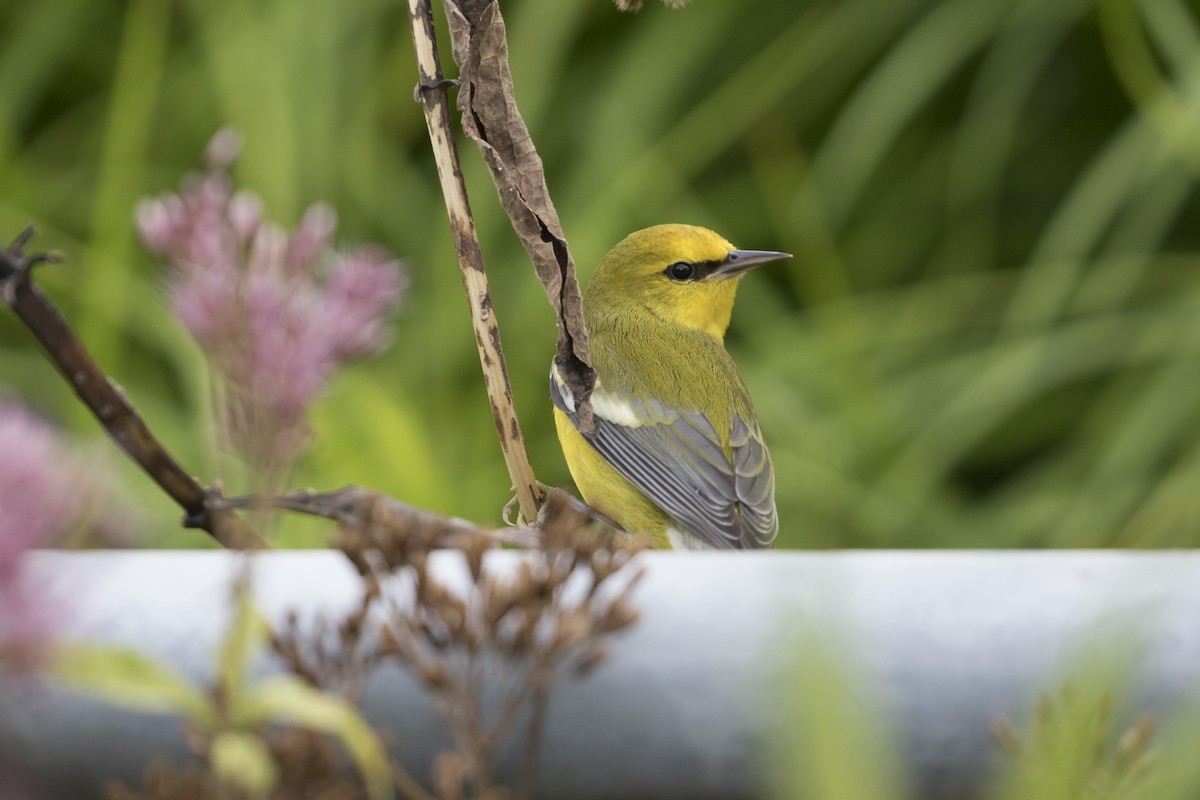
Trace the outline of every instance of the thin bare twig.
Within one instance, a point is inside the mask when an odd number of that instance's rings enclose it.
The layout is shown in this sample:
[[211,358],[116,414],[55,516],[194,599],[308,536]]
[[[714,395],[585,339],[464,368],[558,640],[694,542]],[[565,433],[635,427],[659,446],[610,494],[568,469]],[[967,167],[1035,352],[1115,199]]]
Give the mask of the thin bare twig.
[[537,518],[542,493],[529,461],[515,408],[502,350],[498,326],[453,135],[446,85],[442,75],[437,51],[432,14],[428,0],[408,0],[410,21],[418,66],[419,82],[415,95],[423,107],[467,295],[487,391],[502,450],[524,520],[531,522]]
[[217,493],[203,487],[177,463],[150,431],[141,417],[121,391],[102,371],[52,303],[30,279],[32,267],[58,258],[44,254],[24,255],[24,248],[35,232],[31,225],[6,249],[0,248],[0,295],[37,339],[71,387],[113,439],[185,512],[183,525],[204,530],[229,549],[266,549],[266,544],[253,529],[230,510],[214,508],[210,503]]

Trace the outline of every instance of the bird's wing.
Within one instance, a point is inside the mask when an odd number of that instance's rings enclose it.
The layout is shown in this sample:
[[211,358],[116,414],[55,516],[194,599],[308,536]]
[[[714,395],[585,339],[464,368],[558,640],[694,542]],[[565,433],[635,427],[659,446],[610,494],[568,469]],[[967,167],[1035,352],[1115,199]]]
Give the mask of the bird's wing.
[[[727,457],[715,427],[703,412],[674,409],[654,400],[643,400],[612,392],[598,383],[591,397],[595,426],[594,432],[583,436],[614,468],[677,522],[710,546],[725,549],[770,547],[778,531],[772,464],[757,424],[734,416],[731,429],[732,459]],[[571,393],[553,369],[550,380],[552,401],[578,427],[577,409]]]

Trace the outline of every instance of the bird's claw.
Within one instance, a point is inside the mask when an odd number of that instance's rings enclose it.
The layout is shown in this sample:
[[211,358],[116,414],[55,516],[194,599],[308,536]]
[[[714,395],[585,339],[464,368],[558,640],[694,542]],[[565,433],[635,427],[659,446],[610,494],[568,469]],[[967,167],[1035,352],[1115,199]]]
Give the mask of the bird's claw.
[[[521,515],[519,511],[519,502],[518,498],[515,494],[504,506],[502,512],[502,520],[507,527],[518,527],[521,519]],[[512,516],[515,509],[517,512],[517,518],[515,521]]]
[[502,512],[502,521],[509,527],[541,527],[545,520],[548,506],[547,500],[551,493],[563,491],[556,488],[537,481],[539,504],[537,517],[532,524],[526,519],[521,511],[518,497],[514,495],[504,506]]

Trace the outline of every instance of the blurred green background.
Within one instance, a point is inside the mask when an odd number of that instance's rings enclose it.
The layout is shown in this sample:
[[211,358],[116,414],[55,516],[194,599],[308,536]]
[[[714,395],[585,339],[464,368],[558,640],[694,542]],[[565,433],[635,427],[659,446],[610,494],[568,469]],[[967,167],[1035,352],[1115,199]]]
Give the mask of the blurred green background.
[[[727,343],[744,372],[776,463],[783,547],[1175,546],[1200,544],[1200,200],[1200,19],[1185,0],[827,0],[793,3],[698,0],[680,12],[649,4],[639,15],[621,14],[603,0],[505,0],[515,86],[584,282],[602,254],[628,231],[669,220],[711,226],[743,248],[790,250],[797,256],[745,280]],[[224,471],[212,452],[202,359],[168,311],[161,270],[136,242],[131,212],[138,197],[176,187],[217,127],[232,123],[246,137],[238,183],[263,195],[271,215],[290,225],[317,199],[336,205],[344,241],[380,240],[407,260],[411,283],[389,352],[340,376],[316,411],[317,442],[295,481],[300,486],[370,485],[420,506],[495,524],[510,492],[486,399],[422,116],[411,96],[415,72],[404,5],[376,0],[149,1],[5,0],[0,9],[0,237],[10,239],[31,220],[41,228],[38,247],[62,249],[67,263],[43,271],[41,283],[172,450],[207,482]],[[473,146],[461,148],[517,401],[536,472],[544,483],[570,485],[552,429],[546,377],[555,337],[553,317]],[[9,313],[0,314],[0,385],[85,438],[100,438],[97,427]],[[199,545],[205,537],[174,529],[178,513],[140,474],[113,457],[133,500],[146,507],[150,542]],[[321,530],[287,524],[284,543],[317,544]]]

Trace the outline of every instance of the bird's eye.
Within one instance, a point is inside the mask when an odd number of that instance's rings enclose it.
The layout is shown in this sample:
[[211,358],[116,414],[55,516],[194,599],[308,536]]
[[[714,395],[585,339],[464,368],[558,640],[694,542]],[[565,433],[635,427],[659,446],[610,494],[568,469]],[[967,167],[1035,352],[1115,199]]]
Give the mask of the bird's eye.
[[677,281],[685,281],[690,279],[694,276],[695,270],[694,265],[681,261],[672,264],[667,267],[664,273],[670,278]]

